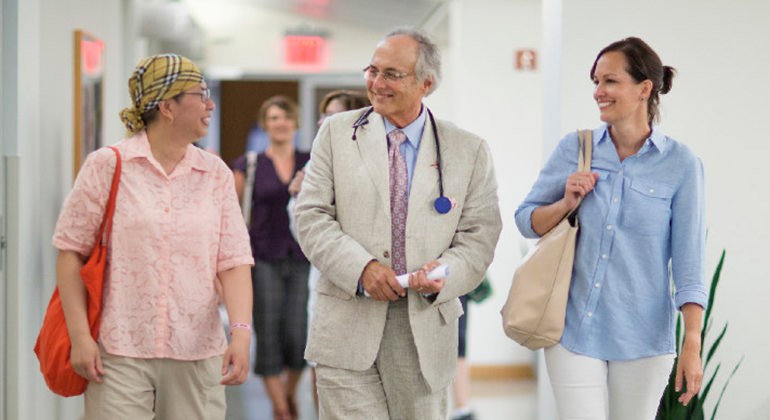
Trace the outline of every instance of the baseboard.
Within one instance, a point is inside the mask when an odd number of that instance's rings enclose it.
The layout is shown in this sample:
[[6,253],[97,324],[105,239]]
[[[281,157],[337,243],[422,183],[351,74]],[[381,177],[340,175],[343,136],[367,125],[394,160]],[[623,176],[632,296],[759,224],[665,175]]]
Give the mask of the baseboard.
[[472,380],[521,380],[534,379],[535,375],[532,366],[528,364],[522,364],[518,365],[470,365],[470,375]]

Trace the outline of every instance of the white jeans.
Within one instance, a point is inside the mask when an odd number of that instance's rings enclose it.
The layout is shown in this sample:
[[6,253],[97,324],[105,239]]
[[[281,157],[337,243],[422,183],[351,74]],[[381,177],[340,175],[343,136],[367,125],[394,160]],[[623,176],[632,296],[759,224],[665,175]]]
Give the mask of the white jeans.
[[555,397],[558,412],[561,420],[654,420],[660,399],[667,384],[674,360],[674,354],[669,354],[621,362],[605,361],[573,353],[564,348],[560,343],[545,350],[545,361]]

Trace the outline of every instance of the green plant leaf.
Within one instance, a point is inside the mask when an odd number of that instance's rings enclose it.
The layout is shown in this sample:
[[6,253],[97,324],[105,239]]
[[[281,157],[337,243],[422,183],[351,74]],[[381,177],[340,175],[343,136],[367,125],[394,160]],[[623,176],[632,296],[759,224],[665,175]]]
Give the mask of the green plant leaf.
[[[701,390],[700,394],[693,397],[687,407],[677,401],[683,392],[674,392],[676,371],[678,363],[677,357],[669,377],[669,381],[661,400],[657,415],[655,420],[705,420],[703,405],[710,392],[722,363],[717,364],[716,368]],[[727,251],[723,250],[711,281],[709,296],[701,331],[701,341],[702,345],[700,354],[704,368],[704,376],[707,367],[715,354],[726,334],[727,328],[726,322],[720,333],[708,349],[705,345],[706,335],[710,332],[713,325],[711,315],[725,257]],[[731,379],[743,361],[743,356],[729,376],[722,389],[711,416],[711,420],[715,419],[716,413],[722,398]],[[678,356],[681,347],[682,321],[681,311],[677,316],[676,333],[676,347]],[[703,359],[704,350],[707,356]]]
[[726,332],[727,328],[727,322],[719,335],[711,346],[707,354],[704,364],[704,370],[708,366],[710,361],[718,348]]
[[[716,289],[719,282],[724,261],[726,253],[726,250],[723,250],[721,256],[714,273],[710,287],[709,296],[704,318],[704,327],[701,334],[701,343],[705,343],[705,336],[707,331],[710,324],[711,314],[716,293]],[[702,354],[702,349],[701,350],[701,356]]]
[[725,391],[729,383],[744,360],[744,356],[743,355],[736,365],[727,379],[720,393],[720,395],[715,405],[711,418],[712,420],[715,418],[717,410],[720,404]]
[[721,362],[720,364],[718,364],[714,372],[709,380],[706,385],[702,390],[700,396],[701,394],[701,398],[705,400],[705,399],[708,395],[711,387],[714,381],[721,366]]

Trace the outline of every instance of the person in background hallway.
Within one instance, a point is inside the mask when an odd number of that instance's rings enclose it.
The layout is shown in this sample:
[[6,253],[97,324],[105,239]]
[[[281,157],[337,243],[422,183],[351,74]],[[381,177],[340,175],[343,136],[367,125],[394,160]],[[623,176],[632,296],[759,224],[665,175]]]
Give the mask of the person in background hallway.
[[[370,106],[368,98],[362,93],[349,90],[335,90],[325,95],[322,99],[319,105],[319,116],[318,127],[320,127],[325,119],[330,116],[340,112],[359,109]],[[289,191],[292,197],[288,207],[291,221],[292,233],[296,238],[296,226],[293,214],[294,204],[296,200],[296,196],[301,189],[301,185],[304,178],[305,172],[310,162],[301,170],[296,172],[294,177],[289,185]],[[311,265],[311,270],[315,269]]]
[[[336,90],[325,95],[319,105],[319,113],[320,117],[318,123],[319,127],[327,117],[339,112],[363,108],[371,105],[364,94],[355,91],[343,90]],[[287,208],[290,220],[290,227],[294,238],[298,240],[296,229],[296,220],[294,217],[294,210],[296,203],[296,196],[301,189],[301,185],[304,178],[304,174],[308,169],[310,162],[308,161],[304,168],[296,173],[288,188],[291,195]],[[311,265],[308,277],[308,283],[309,295],[307,307],[308,317],[308,323],[312,322],[313,307],[315,300],[315,286],[320,275],[320,273],[316,267]],[[315,367],[312,368],[313,398],[314,404],[317,414],[318,406]]]
[[[700,389],[702,377],[700,328],[707,299],[704,271],[704,186],[702,161],[687,147],[662,133],[657,127],[659,96],[670,91],[675,69],[663,65],[657,54],[640,38],[626,38],[601,49],[589,73],[595,85],[594,96],[604,125],[593,130],[592,173],[576,173],[579,143],[575,132],[564,137],[544,167],[532,189],[515,213],[516,224],[524,237],[537,238],[550,230],[584,197],[579,213],[580,226],[562,342],[545,350],[546,363],[561,419],[653,420],[675,358],[675,309],[683,313],[685,334],[676,374],[676,389],[687,389],[679,401],[686,405]],[[676,292],[672,298],[669,276],[669,263]]]
[[[86,419],[225,419],[225,385],[243,384],[248,375],[252,295],[249,268],[253,261],[233,186],[233,176],[222,159],[192,145],[197,139],[206,135],[210,113],[215,107],[200,71],[191,61],[175,54],[151,56],[140,62],[128,81],[132,105],[120,112],[130,136],[114,145],[122,154],[122,168],[111,235],[108,271],[98,343],[91,338],[87,324],[85,287],[78,273],[95,241],[110,190],[116,162],[114,151],[102,147],[88,156],[61,211],[52,242],[58,248],[57,279],[72,345],[71,359],[74,370],[90,381],[84,397]],[[218,310],[215,277],[221,278],[224,300],[231,323],[231,342],[227,343]]]
[[[297,125],[297,106],[289,97],[278,95],[265,100],[260,109],[260,123],[269,136],[270,142],[264,153],[258,154],[252,194],[250,235],[255,263],[253,271],[254,293],[254,326],[257,339],[255,373],[261,376],[272,404],[275,420],[292,420],[298,417],[295,391],[305,364],[303,354],[307,333],[307,314],[306,309],[308,294],[307,279],[309,264],[290,232],[286,207],[290,197],[288,186],[296,171],[307,163],[310,154],[294,150],[293,140]],[[233,164],[237,195],[242,198],[246,179],[246,156],[241,156]]]
[[[320,419],[445,419],[447,414],[447,391],[455,372],[458,336],[457,318],[463,313],[458,297],[472,290],[481,281],[492,258],[501,227],[492,158],[484,140],[445,121],[435,120],[421,99],[434,90],[440,79],[440,56],[437,48],[424,34],[408,28],[391,32],[379,43],[364,73],[372,108],[335,114],[324,121],[314,142],[311,167],[304,179],[295,210],[301,246],[322,274],[316,287],[317,297],[305,357],[316,364]],[[449,265],[450,277],[429,281],[425,273],[442,263]],[[433,205],[439,195],[439,169],[443,170],[443,193],[448,205],[438,212]],[[407,289],[399,285],[395,276],[412,272]],[[439,145],[443,167],[437,166]]]

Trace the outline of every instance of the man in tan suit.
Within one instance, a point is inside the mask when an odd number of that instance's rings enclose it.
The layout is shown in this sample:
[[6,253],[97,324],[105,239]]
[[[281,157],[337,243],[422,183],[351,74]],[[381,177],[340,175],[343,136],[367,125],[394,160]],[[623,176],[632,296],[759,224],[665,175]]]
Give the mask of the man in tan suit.
[[[457,351],[457,320],[462,311],[458,297],[477,287],[491,262],[501,227],[492,158],[484,140],[445,121],[435,119],[421,100],[437,86],[440,78],[440,57],[434,44],[421,33],[408,29],[391,32],[377,47],[365,71],[368,95],[374,107],[337,114],[325,120],[315,140],[309,166],[296,207],[300,244],[311,261],[322,273],[316,289],[318,293],[305,355],[308,360],[317,364],[320,419],[360,419],[445,420],[447,389],[454,377]],[[430,281],[425,274],[440,264],[449,265],[449,277]],[[400,287],[395,275],[410,273],[408,288]],[[406,202],[399,207],[396,196],[402,197],[404,174],[406,178]],[[400,131],[399,141],[391,136]]]

